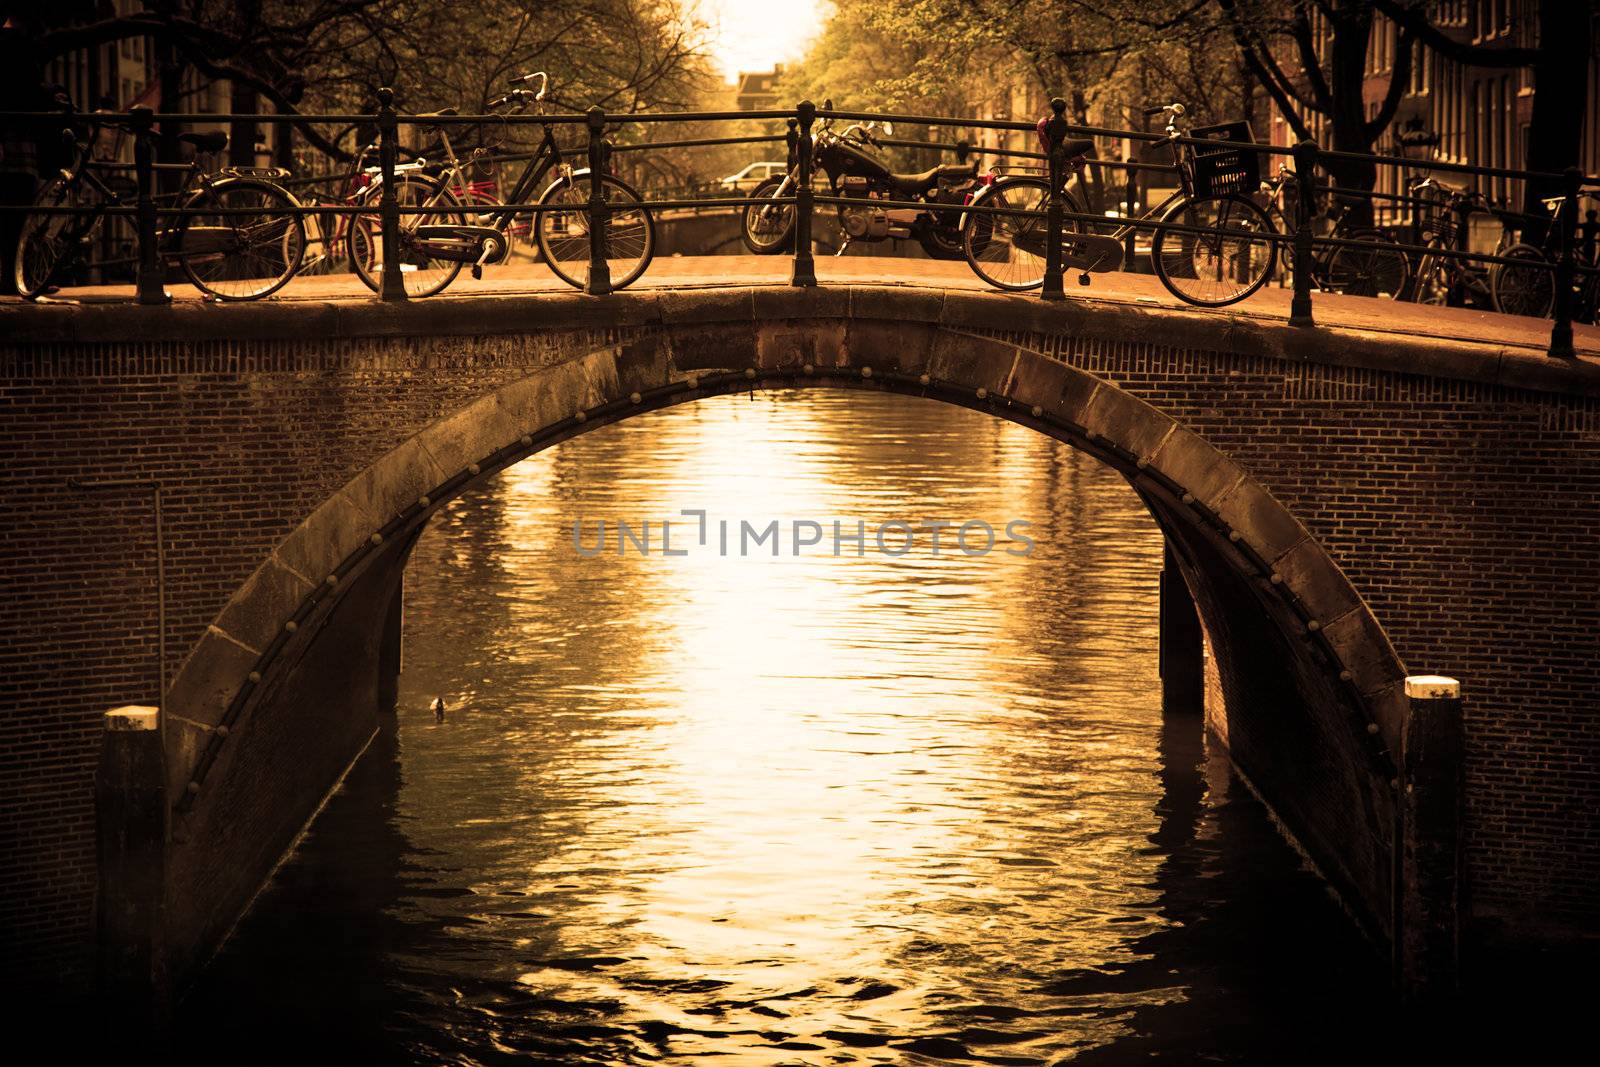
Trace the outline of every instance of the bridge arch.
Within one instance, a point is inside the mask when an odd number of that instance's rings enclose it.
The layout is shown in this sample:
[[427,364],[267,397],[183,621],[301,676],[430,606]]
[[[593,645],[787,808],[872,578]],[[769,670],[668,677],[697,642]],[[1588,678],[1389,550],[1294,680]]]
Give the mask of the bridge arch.
[[1240,466],[1197,434],[1113,383],[1036,351],[989,336],[891,319],[823,319],[674,325],[543,368],[450,413],[386,454],[308,515],[238,590],[182,664],[166,696],[169,793],[175,809],[169,892],[184,897],[170,932],[176,965],[205,958],[312,813],[319,797],[371,736],[371,725],[327,707],[371,705],[370,677],[352,669],[349,691],[326,688],[344,665],[377,665],[381,630],[414,541],[441,505],[536,451],[643,412],[754,388],[864,388],[937,399],[1008,419],[1080,448],[1121,472],[1168,537],[1210,638],[1228,712],[1220,728],[1238,764],[1369,933],[1386,938],[1392,930],[1394,784],[1405,715],[1402,664],[1374,615],[1334,561],[1291,513]]

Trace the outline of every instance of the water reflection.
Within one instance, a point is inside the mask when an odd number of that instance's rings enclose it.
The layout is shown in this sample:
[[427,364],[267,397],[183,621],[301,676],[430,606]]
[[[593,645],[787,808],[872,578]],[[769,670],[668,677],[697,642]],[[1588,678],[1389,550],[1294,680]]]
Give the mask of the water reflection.
[[[889,396],[812,393],[713,400],[601,430],[524,463],[438,517],[411,566],[398,749],[369,758],[252,914],[187,1009],[210,1026],[239,1026],[332,1001],[342,1009],[323,1036],[420,1062],[687,1062],[712,1055],[729,1064],[1111,1061],[1286,1055],[1327,1048],[1326,998],[1376,965],[1219,762],[1204,754],[1196,721],[1162,721],[1154,665],[1159,534],[1117,476],[1036,434],[973,413]],[[569,538],[572,519],[661,520],[687,508],[736,520],[983,520],[1032,522],[1033,555],[932,553],[925,537],[909,556],[802,554],[577,557]],[[443,725],[426,712],[436,694],[453,709]]]

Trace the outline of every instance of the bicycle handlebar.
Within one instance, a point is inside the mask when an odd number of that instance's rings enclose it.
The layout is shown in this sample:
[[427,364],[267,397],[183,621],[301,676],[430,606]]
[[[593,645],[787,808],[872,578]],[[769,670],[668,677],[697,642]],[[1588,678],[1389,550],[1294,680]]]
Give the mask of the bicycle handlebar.
[[509,83],[513,86],[531,85],[535,78],[540,79],[540,86],[535,96],[535,100],[543,100],[548,84],[548,76],[546,72],[539,71],[516,76],[509,79]]
[[537,101],[537,95],[524,89],[514,89],[504,95],[488,101],[486,105],[491,111],[512,104],[517,105],[521,108],[525,108],[529,101]]

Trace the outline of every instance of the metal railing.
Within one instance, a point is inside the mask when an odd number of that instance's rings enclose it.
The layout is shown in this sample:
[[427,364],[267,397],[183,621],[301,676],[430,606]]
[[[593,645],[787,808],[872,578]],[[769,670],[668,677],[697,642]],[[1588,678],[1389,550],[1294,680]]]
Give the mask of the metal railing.
[[[957,210],[964,214],[1031,215],[1046,223],[1045,268],[1041,299],[1064,300],[1062,249],[1071,236],[1067,225],[1127,227],[1130,253],[1135,231],[1220,235],[1287,246],[1292,267],[1291,326],[1312,327],[1316,249],[1373,248],[1374,242],[1315,234],[1313,206],[1323,195],[1439,205],[1432,199],[1315,184],[1315,173],[1329,161],[1560,184],[1564,196],[1553,219],[1536,219],[1555,230],[1554,293],[1549,356],[1573,357],[1573,325],[1579,278],[1600,293],[1595,262],[1580,262],[1579,247],[1596,245],[1593,221],[1581,240],[1577,209],[1582,190],[1600,188],[1600,180],[1574,168],[1555,174],[1326,150],[1307,140],[1291,147],[1074,125],[1064,120],[1065,103],[1057,98],[1043,127],[1044,152],[936,140],[878,139],[892,147],[1036,161],[1048,176],[1049,192],[1042,212],[873,198],[874,209]],[[375,124],[377,132],[378,219],[383,263],[379,298],[389,301],[406,300],[399,250],[401,216],[436,210],[425,206],[402,206],[394,196],[402,125],[510,128],[539,125],[577,127],[588,172],[587,216],[590,247],[586,292],[597,296],[612,293],[604,239],[611,208],[601,183],[615,153],[784,142],[800,174],[811,174],[817,121],[890,122],[940,128],[1035,133],[1036,123],[818,108],[808,100],[789,110],[608,114],[597,106],[584,113],[538,114],[410,115],[397,111],[392,90],[382,89],[375,114],[288,115],[160,114],[138,107],[126,113],[3,113],[0,121],[59,127],[63,124],[115,124],[133,134],[136,194],[132,206],[0,206],[2,212],[96,213],[133,218],[137,236],[136,299],[141,303],[167,303],[159,239],[160,219],[237,214],[373,215],[372,203],[335,203],[247,209],[162,207],[155,175],[169,165],[155,162],[156,122],[166,131],[189,124],[322,122]],[[1202,229],[1163,219],[1119,217],[1068,209],[1064,198],[1069,161],[1103,172],[1179,172],[1177,164],[1066,158],[1064,145],[1070,137],[1100,137],[1192,147],[1293,157],[1297,192],[1292,232]],[[786,122],[787,134],[691,138],[612,145],[605,139],[608,126],[711,122]],[[791,285],[817,286],[812,231],[817,205],[853,205],[858,199],[816,194],[810,181],[800,181],[790,195],[765,201],[794,207]],[[1412,258],[1426,256],[1481,265],[1541,266],[1530,261],[1430,244],[1384,241],[1381,246]],[[720,196],[705,185],[638,202],[643,210],[697,209],[746,206],[747,196]],[[517,215],[572,210],[569,205],[514,204]],[[283,182],[291,186],[335,182],[353,176],[339,173]],[[531,159],[526,152],[480,157],[484,163]]]

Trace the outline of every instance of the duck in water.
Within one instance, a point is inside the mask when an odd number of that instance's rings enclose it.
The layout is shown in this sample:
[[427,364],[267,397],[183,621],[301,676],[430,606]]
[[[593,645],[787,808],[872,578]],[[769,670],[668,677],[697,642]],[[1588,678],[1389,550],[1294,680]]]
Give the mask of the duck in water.
[[446,708],[446,704],[441,697],[436,696],[429,708],[433,713],[436,722],[441,723],[445,722]]

